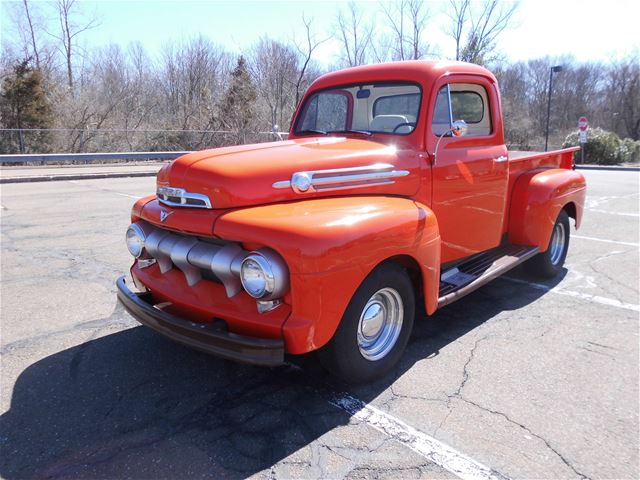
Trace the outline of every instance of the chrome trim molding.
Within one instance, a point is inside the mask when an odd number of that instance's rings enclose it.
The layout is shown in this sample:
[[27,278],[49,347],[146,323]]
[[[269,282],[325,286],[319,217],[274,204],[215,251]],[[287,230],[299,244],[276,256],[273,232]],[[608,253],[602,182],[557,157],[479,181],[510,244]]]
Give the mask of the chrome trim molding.
[[257,309],[259,313],[265,313],[275,309],[282,304],[282,299],[276,299],[274,300],[266,300],[268,301],[257,300],[256,303]]
[[408,170],[393,170],[394,165],[386,163],[379,163],[368,166],[297,172],[292,175],[291,180],[277,181],[271,185],[275,189],[292,188],[294,192],[300,194],[323,191],[329,191],[374,186],[393,184],[395,178],[410,175]]
[[184,189],[166,186],[162,186],[157,188],[156,194],[159,202],[168,206],[179,207],[205,208],[212,209],[212,205],[209,197],[203,194],[189,192]]

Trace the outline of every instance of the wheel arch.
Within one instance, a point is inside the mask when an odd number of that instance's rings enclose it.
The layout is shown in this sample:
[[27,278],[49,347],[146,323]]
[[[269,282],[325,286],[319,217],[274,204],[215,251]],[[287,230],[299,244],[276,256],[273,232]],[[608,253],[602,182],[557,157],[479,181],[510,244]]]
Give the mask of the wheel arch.
[[423,271],[418,262],[415,258],[409,255],[395,255],[377,265],[376,268],[386,262],[391,262],[400,266],[406,270],[411,281],[416,297],[416,304],[419,302],[426,303],[425,288],[425,281]]
[[579,228],[578,215],[578,209],[576,206],[575,202],[571,201],[570,201],[563,206],[562,210],[564,210],[568,215],[568,216],[574,220],[576,229]]
[[522,174],[516,182],[511,200],[508,235],[511,243],[521,245],[538,246],[541,252],[546,251],[554,224],[560,211],[565,210],[570,217],[574,218],[576,227],[580,226],[586,191],[586,183],[582,174],[573,170],[559,169],[548,169],[546,170],[536,170]]

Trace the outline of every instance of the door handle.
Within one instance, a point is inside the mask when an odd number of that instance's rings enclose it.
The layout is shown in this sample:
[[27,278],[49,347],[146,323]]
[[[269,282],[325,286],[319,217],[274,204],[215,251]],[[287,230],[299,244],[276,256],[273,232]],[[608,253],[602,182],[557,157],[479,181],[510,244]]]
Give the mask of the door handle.
[[504,162],[508,160],[508,157],[503,155],[494,159],[494,162],[499,163],[500,163]]

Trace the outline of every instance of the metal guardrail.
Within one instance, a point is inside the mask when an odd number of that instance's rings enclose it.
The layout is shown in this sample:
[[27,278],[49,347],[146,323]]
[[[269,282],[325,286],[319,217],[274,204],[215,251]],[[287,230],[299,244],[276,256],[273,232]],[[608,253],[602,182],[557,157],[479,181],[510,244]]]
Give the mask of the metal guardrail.
[[172,152],[131,152],[87,153],[46,154],[8,154],[0,155],[0,164],[19,163],[41,162],[45,163],[50,162],[75,161],[85,162],[105,160],[172,160],[184,154],[190,153],[190,151],[177,151]]
[[88,128],[84,129],[0,129],[0,154],[31,154],[45,151],[62,152],[113,152],[132,151],[139,152],[162,151],[185,149],[196,150],[248,143],[258,143],[266,141],[286,140],[288,133],[275,130],[267,131],[250,131],[242,132],[222,130],[164,130],[95,129]]

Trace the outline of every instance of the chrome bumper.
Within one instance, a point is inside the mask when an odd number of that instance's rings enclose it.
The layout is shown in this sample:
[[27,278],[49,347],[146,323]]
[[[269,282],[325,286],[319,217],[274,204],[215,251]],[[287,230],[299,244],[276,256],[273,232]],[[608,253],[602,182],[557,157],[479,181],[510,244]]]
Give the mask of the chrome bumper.
[[217,329],[209,325],[192,322],[175,316],[154,307],[153,300],[150,293],[137,293],[130,290],[125,283],[125,277],[121,276],[117,281],[117,298],[131,315],[141,323],[153,329],[159,333],[175,341],[193,348],[227,359],[247,363],[265,366],[276,366],[284,363],[284,341],[280,339],[266,339],[243,336]]

